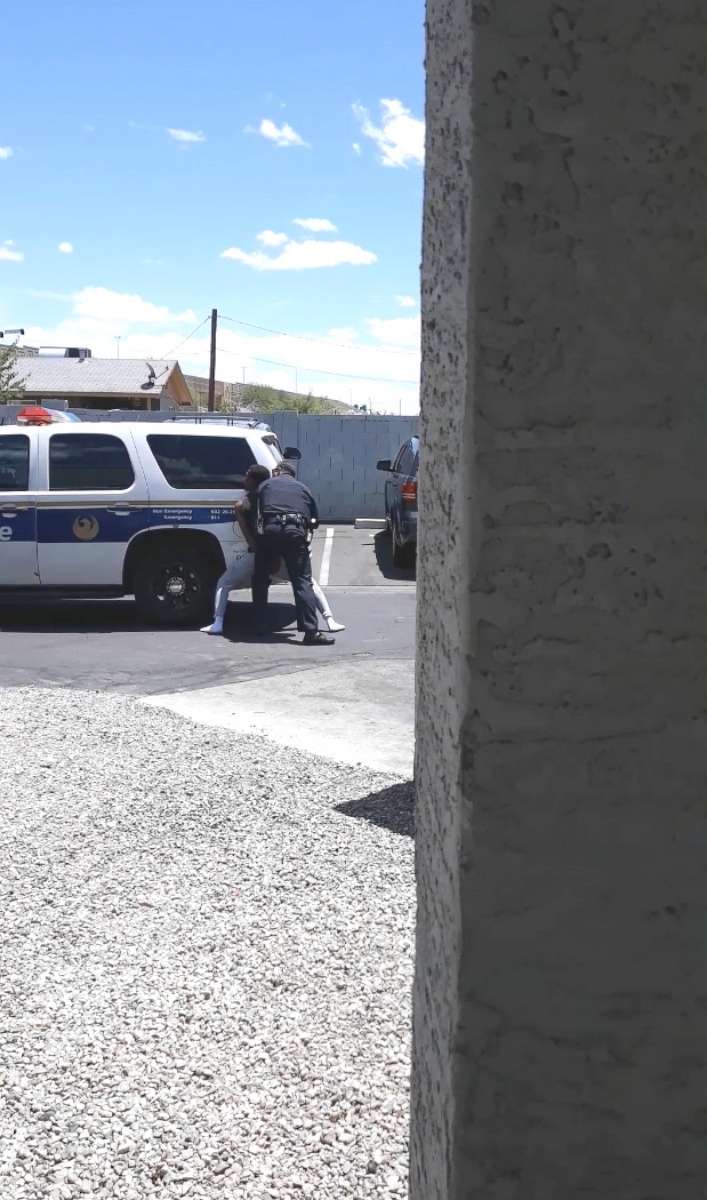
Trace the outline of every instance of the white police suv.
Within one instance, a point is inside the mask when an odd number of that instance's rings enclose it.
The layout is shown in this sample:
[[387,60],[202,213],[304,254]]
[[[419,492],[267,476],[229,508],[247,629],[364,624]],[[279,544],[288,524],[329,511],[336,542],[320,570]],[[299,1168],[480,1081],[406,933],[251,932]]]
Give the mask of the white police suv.
[[24,593],[85,596],[134,595],[145,616],[159,624],[189,625],[210,614],[215,581],[231,553],[244,543],[234,516],[233,501],[243,494],[243,477],[249,466],[258,463],[273,469],[283,458],[275,433],[258,422],[201,423],[173,422],[72,422],[41,409],[26,409],[13,425],[0,425],[0,595]]

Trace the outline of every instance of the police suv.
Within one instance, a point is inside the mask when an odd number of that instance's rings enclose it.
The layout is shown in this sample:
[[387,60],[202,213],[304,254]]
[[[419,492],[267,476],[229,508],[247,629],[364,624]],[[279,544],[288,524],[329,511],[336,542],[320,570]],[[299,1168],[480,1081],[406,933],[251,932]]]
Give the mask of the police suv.
[[[0,594],[98,596],[134,595],[146,618],[163,625],[189,625],[209,615],[215,582],[232,552],[243,546],[243,537],[234,518],[234,501],[243,495],[244,473],[256,462],[272,470],[283,458],[276,435],[263,423],[245,421],[224,423],[150,422],[74,422],[44,409],[25,409],[14,425],[0,426]],[[296,450],[286,451],[290,457],[300,457]]]

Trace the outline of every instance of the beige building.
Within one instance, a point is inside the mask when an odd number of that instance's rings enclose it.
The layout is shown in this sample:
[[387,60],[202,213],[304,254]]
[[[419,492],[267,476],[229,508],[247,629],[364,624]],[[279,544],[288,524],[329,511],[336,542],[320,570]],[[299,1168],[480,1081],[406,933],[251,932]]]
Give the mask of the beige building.
[[192,397],[178,362],[174,360],[136,359],[97,359],[85,353],[80,356],[20,355],[17,362],[17,372],[25,389],[24,398],[27,402],[50,404],[52,400],[62,400],[69,408],[112,409],[147,411],[170,409],[187,410],[193,407]]

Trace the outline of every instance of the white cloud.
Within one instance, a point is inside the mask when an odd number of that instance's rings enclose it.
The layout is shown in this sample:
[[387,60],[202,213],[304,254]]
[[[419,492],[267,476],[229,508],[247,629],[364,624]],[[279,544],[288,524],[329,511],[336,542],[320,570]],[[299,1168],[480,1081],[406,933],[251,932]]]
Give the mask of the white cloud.
[[368,110],[358,104],[353,105],[354,113],[361,125],[361,130],[364,136],[372,140],[378,147],[381,164],[388,167],[407,167],[409,163],[422,164],[424,160],[424,141],[425,131],[424,120],[415,117],[398,99],[382,99],[380,103],[381,111],[381,124],[376,126],[371,119]]
[[359,331],[351,326],[342,326],[340,327],[332,327],[327,332],[327,337],[333,341],[345,343],[351,343],[355,341],[359,338]]
[[196,321],[196,315],[191,309],[180,313],[172,313],[167,307],[154,304],[135,294],[122,293],[101,287],[88,286],[73,294],[73,314],[77,317],[99,322],[106,322],[136,324],[165,325],[171,323],[190,323]]
[[58,244],[57,249],[59,252],[65,255],[71,255],[74,251],[74,247],[72,243],[68,241],[63,241]]
[[260,251],[247,252],[237,247],[230,247],[222,252],[221,257],[239,262],[259,271],[280,271],[314,269],[334,267],[342,265],[368,265],[377,261],[377,255],[353,243],[345,241],[336,241],[326,242],[311,240],[289,241],[282,249],[280,254],[275,257],[267,255]]
[[6,160],[12,157],[14,153],[13,148],[9,146],[0,146],[0,160]]
[[293,223],[310,232],[317,233],[332,233],[337,232],[337,227],[330,220],[323,218],[294,218]]
[[360,156],[362,152],[361,144],[357,142],[353,142],[352,145],[353,150],[356,155]]
[[289,241],[289,235],[271,230],[264,230],[256,235],[256,239],[264,245],[268,247],[277,247],[283,245]]
[[415,349],[419,348],[421,323],[419,315],[412,317],[401,317],[389,319],[375,318],[367,318],[366,324],[371,335],[377,340],[389,346],[409,347]]
[[178,143],[187,144],[202,143],[206,141],[206,137],[202,131],[194,131],[177,128],[167,128],[166,131],[169,136]]
[[270,119],[264,118],[260,123],[257,132],[263,137],[281,147],[298,146],[306,146],[307,144],[302,138],[287,122],[279,126]]
[[396,295],[395,299],[399,307],[407,309],[412,308],[416,308],[418,305],[418,301],[414,296],[406,295]]
[[0,247],[0,261],[17,262],[22,262],[24,259],[24,254],[14,248],[15,244],[13,240],[7,239]]

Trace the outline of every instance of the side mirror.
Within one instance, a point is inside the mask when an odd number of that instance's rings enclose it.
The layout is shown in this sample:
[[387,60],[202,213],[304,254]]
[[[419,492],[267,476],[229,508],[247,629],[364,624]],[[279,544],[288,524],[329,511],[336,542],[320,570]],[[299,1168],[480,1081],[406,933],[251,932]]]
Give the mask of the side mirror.
[[377,463],[377,470],[388,472],[391,470],[391,462],[390,458],[385,460],[379,460]]
[[285,447],[283,454],[284,459],[288,460],[299,461],[302,457],[301,451],[295,447]]

